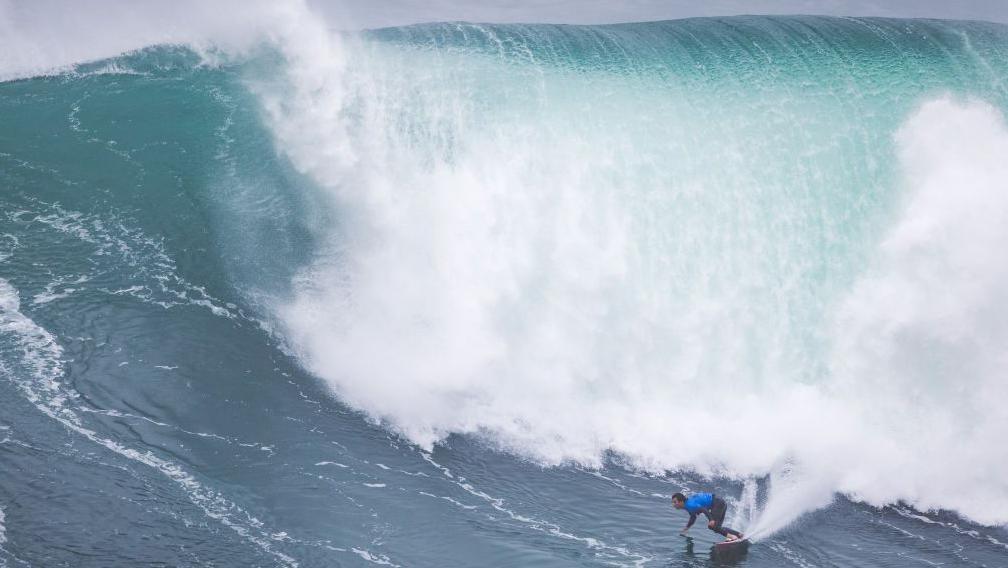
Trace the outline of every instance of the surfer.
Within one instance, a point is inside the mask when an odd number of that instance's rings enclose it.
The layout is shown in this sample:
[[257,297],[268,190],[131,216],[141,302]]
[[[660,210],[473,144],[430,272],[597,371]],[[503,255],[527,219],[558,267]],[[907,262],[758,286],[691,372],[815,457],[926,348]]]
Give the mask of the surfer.
[[687,499],[683,493],[677,493],[672,496],[672,506],[677,509],[685,509],[690,515],[687,525],[680,533],[684,536],[694,523],[698,515],[702,513],[709,519],[707,524],[709,529],[724,536],[728,542],[743,538],[742,533],[727,527],[722,526],[727,510],[727,503],[722,499],[710,493],[696,493]]

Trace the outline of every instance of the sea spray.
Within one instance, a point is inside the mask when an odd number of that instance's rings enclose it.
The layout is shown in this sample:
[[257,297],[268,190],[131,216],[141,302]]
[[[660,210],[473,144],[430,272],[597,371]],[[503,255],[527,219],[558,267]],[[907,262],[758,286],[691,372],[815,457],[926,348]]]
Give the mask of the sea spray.
[[[772,476],[770,500],[757,528],[767,535],[841,491],[879,505],[902,499],[923,507],[949,507],[989,524],[1008,519],[1003,482],[990,474],[1008,461],[992,444],[1007,428],[990,402],[1004,393],[996,372],[1003,342],[997,318],[987,319],[998,292],[971,291],[969,282],[997,291],[1003,269],[994,260],[1003,195],[996,193],[1002,128],[996,107],[933,97],[964,90],[1004,105],[992,56],[1003,49],[1003,29],[978,27],[967,52],[962,35],[937,24],[807,18],[685,22],[595,28],[445,25],[390,30],[343,42],[310,28],[279,42],[287,64],[280,83],[252,78],[281,151],[316,182],[340,223],[318,228],[323,244],[276,307],[289,347],[345,400],[426,448],[450,433],[472,433],[499,447],[548,464],[573,461],[596,466],[608,450],[647,470],[687,469],[736,476]],[[905,294],[910,308],[938,305],[944,318],[960,304],[934,281],[885,264],[902,237],[889,228],[919,223],[915,195],[946,195],[979,180],[964,202],[942,213],[940,229],[971,243],[977,261],[957,262],[960,249],[919,243],[974,298],[949,333],[963,333],[975,324],[993,326],[993,341],[960,343],[939,366],[925,365],[919,386],[912,365],[929,355],[914,348],[881,376],[877,348],[895,349],[888,332],[910,316],[882,308],[887,296]],[[950,473],[939,451],[918,433],[941,427],[945,448],[984,465]],[[925,151],[963,138],[963,127],[985,151]],[[921,165],[948,163],[935,180],[921,180]],[[790,459],[801,474],[778,479],[779,464]],[[972,180],[943,179],[945,170],[974,172]],[[821,27],[842,40],[826,46],[814,30]],[[931,330],[939,322],[923,320],[907,329]]]
[[1008,395],[1004,371],[1008,356],[1008,267],[1003,260],[1003,246],[1008,240],[1008,164],[1008,132],[1002,112],[987,103],[940,98],[925,104],[909,118],[896,135],[904,190],[899,216],[879,246],[872,268],[856,283],[838,311],[831,371],[833,393],[859,412],[864,437],[840,488],[878,505],[900,499],[924,508],[955,508],[977,521],[990,524],[1005,523],[1008,512],[1008,482],[998,473],[1008,461],[1008,449],[1002,442],[1008,427],[1008,415],[1000,406]]

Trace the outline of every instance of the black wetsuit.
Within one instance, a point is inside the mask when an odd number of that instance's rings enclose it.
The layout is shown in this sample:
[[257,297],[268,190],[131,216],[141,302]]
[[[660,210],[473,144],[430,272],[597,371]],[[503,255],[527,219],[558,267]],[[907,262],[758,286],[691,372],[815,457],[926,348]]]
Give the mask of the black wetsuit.
[[714,527],[708,527],[712,530],[726,537],[730,534],[740,538],[742,537],[742,533],[727,527],[722,526],[727,510],[727,503],[722,499],[712,494],[699,493],[692,496],[685,502],[685,507],[690,516],[686,529],[692,527],[698,515],[702,513],[711,521],[715,523]]

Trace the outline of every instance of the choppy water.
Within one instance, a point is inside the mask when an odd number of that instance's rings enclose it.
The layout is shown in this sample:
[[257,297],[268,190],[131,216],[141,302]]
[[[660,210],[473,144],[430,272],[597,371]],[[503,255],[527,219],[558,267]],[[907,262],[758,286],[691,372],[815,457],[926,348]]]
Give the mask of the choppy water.
[[[1008,27],[983,23],[791,17],[707,19],[597,27],[436,24],[336,36],[303,11],[274,13],[247,48],[162,45],[41,75],[1,69],[0,101],[0,566],[272,565],[521,566],[883,566],[1008,564],[1007,382],[1008,180]],[[711,489],[731,502],[729,521],[758,539],[744,558],[711,559],[712,533],[695,527],[690,540],[676,535],[686,518],[668,505],[671,493]]]

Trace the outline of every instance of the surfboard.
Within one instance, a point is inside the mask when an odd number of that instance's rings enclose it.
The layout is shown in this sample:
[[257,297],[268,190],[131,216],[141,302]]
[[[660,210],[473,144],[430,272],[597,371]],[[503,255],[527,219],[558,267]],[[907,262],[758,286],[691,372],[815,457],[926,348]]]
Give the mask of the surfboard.
[[718,542],[711,548],[711,557],[715,559],[728,560],[740,558],[747,553],[750,541],[744,538],[739,540]]
[[748,548],[750,541],[746,538],[739,539],[730,541],[724,541],[715,543],[714,547],[725,548]]

